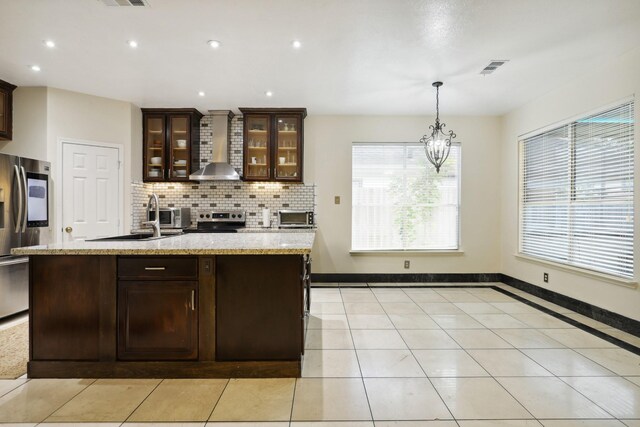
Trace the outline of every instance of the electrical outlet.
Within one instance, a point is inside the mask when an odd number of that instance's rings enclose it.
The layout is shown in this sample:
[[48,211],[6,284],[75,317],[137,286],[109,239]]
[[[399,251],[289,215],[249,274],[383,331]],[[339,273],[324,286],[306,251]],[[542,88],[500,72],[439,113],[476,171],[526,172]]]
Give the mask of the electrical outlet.
[[548,283],[549,281],[549,277],[548,273],[544,272],[546,273],[543,273],[543,279],[545,283]]
[[410,267],[410,262],[409,260],[405,260],[404,263],[404,267],[405,269],[409,269]]
[[340,196],[335,196],[334,199],[334,203],[337,205],[339,205],[341,201],[340,198]]

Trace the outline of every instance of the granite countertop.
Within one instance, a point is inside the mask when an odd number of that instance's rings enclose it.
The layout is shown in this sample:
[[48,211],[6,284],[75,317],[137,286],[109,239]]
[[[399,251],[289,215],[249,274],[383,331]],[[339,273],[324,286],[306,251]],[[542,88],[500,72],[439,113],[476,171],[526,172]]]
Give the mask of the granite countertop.
[[195,255],[240,254],[310,254],[316,233],[308,231],[300,233],[257,232],[249,233],[200,233],[173,235],[162,239],[146,241],[105,241],[91,242],[80,241],[25,247],[12,249],[12,255]]

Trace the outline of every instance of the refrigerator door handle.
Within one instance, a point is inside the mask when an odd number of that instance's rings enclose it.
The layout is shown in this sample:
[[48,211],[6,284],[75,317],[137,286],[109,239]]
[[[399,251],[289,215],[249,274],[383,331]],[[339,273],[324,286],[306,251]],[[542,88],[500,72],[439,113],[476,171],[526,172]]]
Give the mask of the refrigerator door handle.
[[21,181],[20,173],[17,165],[14,165],[15,176],[18,183],[18,197],[19,201],[18,206],[18,213],[16,218],[15,233],[20,232],[21,227],[22,223],[23,203],[23,187],[20,181]]
[[27,181],[26,174],[25,170],[23,166],[20,167],[21,170],[23,182],[24,200],[24,214],[22,226],[22,232],[25,232],[27,224],[28,214],[28,199],[27,201],[28,194]]

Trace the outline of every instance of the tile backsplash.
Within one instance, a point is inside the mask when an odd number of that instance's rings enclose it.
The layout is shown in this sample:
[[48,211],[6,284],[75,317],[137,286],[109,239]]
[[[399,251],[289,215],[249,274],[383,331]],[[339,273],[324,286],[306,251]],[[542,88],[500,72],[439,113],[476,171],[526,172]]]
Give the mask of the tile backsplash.
[[134,230],[141,228],[141,222],[145,220],[147,203],[150,195],[154,192],[158,195],[161,207],[191,207],[191,221],[194,226],[199,211],[208,210],[246,210],[247,227],[262,227],[262,208],[270,208],[272,216],[272,226],[275,226],[277,210],[284,209],[294,209],[315,210],[315,185],[300,184],[266,183],[235,181],[210,181],[205,183],[154,183],[132,182],[132,222]]
[[[246,210],[247,227],[262,227],[262,208],[270,208],[272,217],[272,227],[276,224],[277,209],[292,209],[315,210],[315,186],[311,184],[294,184],[271,182],[217,181],[208,181],[199,183],[154,183],[132,182],[132,228],[137,229],[142,228],[141,222],[145,221],[147,203],[150,195],[155,192],[159,197],[161,207],[191,207],[191,223],[195,225],[198,212],[205,210]],[[243,123],[241,115],[232,118],[230,141],[230,164],[242,175]],[[201,167],[210,162],[212,155],[212,115],[206,115],[201,119],[200,138],[200,163]]]

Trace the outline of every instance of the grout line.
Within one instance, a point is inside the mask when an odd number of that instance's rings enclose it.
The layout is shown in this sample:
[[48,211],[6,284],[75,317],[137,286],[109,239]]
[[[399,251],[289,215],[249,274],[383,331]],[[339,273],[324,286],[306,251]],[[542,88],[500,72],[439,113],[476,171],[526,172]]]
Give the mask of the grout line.
[[79,395],[89,387],[99,380],[97,379],[93,379],[87,386],[83,388],[69,399],[58,407],[47,416],[43,421],[36,423],[36,425],[41,425],[39,424],[45,423],[48,418],[63,407],[72,400]]
[[[440,400],[449,413],[452,419],[458,426],[459,424],[451,410],[442,397],[440,393],[433,383],[433,382],[417,359],[413,351],[407,343],[403,336],[396,328],[396,331],[406,346],[408,351],[411,355],[416,363],[425,376],[424,376],[430,384],[432,388],[440,399]],[[389,315],[383,307],[383,310],[388,317]],[[401,289],[406,295],[410,297],[403,289]],[[374,292],[374,296],[377,298]],[[418,306],[421,310],[423,309]],[[418,378],[423,378],[422,376]]]
[[165,380],[166,379],[161,379],[156,385],[147,395],[129,414],[122,423],[123,424],[127,422],[131,417],[142,405],[148,398]]
[[362,384],[370,414],[371,420],[375,427],[375,421],[368,393],[364,379],[364,377],[358,354],[353,337],[353,335],[349,319],[344,300],[342,296],[342,292],[340,289],[340,296],[345,314],[346,319],[350,337],[352,341],[353,347],[353,352],[354,352],[360,373],[360,379]]
[[228,378],[221,392],[213,406],[205,422],[205,425],[209,422],[214,411],[221,399],[226,389],[230,382],[231,378]]

